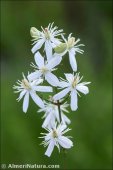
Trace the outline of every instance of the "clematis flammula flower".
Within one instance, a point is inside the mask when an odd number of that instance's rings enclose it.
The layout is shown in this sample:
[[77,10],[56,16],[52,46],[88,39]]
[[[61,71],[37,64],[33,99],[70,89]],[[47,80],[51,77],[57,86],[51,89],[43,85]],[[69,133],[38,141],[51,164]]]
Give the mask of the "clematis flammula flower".
[[35,44],[32,49],[32,51],[31,49],[32,53],[34,53],[39,50],[42,46],[44,43],[45,45],[45,50],[47,58],[47,60],[50,60],[52,57],[52,48],[60,44],[60,40],[57,38],[56,37],[60,35],[62,35],[60,34],[64,31],[61,29],[62,30],[57,30],[58,27],[57,26],[53,27],[53,25],[54,23],[50,24],[49,24],[47,28],[40,27],[42,28],[42,31],[37,30],[35,27],[32,27],[30,31],[31,35],[33,38],[34,43],[32,44]]
[[36,64],[35,66],[32,62],[32,68],[33,66],[36,70],[36,71],[30,74],[29,73],[28,79],[32,81],[32,80],[36,80],[36,79],[41,77],[41,76],[45,77],[45,80],[50,84],[53,86],[58,86],[59,81],[57,77],[52,73],[50,72],[54,71],[56,66],[59,65],[60,61],[61,63],[62,58],[57,56],[55,57],[54,57],[46,63],[44,60],[44,56],[43,58],[42,55],[38,52],[37,52],[34,57],[35,59]]
[[70,107],[71,105],[71,110],[73,111],[77,110],[78,106],[78,102],[77,93],[79,96],[79,92],[83,93],[84,94],[90,93],[89,92],[89,90],[87,86],[86,85],[91,83],[89,82],[84,82],[80,83],[80,81],[81,81],[83,77],[80,78],[79,73],[74,74],[76,75],[72,74],[65,74],[66,80],[65,82],[65,80],[59,83],[59,85],[61,88],[65,88],[64,89],[55,95],[53,97],[54,100],[58,100],[64,97],[69,93],[71,98]]
[[80,46],[84,46],[84,44],[81,44],[77,45],[77,44],[80,40],[81,39],[77,39],[76,42],[74,37],[71,37],[71,33],[70,35],[69,33],[68,40],[65,39],[63,35],[62,36],[63,40],[64,38],[65,43],[62,43],[60,44],[56,47],[54,49],[57,54],[57,55],[64,56],[68,51],[69,55],[69,61],[71,66],[73,70],[73,71],[77,71],[77,66],[76,57],[75,59],[76,52],[83,54],[84,51],[79,48]]
[[43,80],[41,79],[33,81],[32,82],[27,79],[23,73],[23,77],[22,81],[18,80],[17,83],[18,84],[13,86],[13,88],[16,90],[15,93],[20,93],[19,98],[18,96],[17,101],[20,101],[24,96],[23,105],[23,112],[25,112],[26,114],[29,104],[29,96],[31,96],[31,97],[36,104],[41,108],[45,107],[44,106],[44,104],[42,100],[36,93],[37,92],[51,92],[53,91],[52,87],[48,86],[39,86],[40,82],[41,84]]
[[[42,127],[52,127],[53,125],[56,121],[60,123],[60,120],[58,106],[55,104],[53,104],[58,102],[54,101],[54,103],[52,103],[44,102],[44,106],[45,104],[44,108],[39,109],[38,112],[45,112],[44,116],[42,117],[45,118],[44,123],[43,121]],[[66,112],[68,113],[68,110],[66,108],[69,106],[66,102],[60,106],[62,122],[62,124],[70,124],[71,122],[69,118],[63,113]]]
[[44,145],[44,147],[48,146],[48,147],[45,153],[46,156],[50,157],[52,153],[55,146],[57,146],[57,147],[60,153],[60,146],[66,149],[70,149],[73,145],[73,143],[69,138],[68,136],[64,136],[64,134],[70,130],[72,129],[66,128],[66,125],[62,125],[61,123],[58,127],[56,124],[51,128],[44,128],[49,132],[47,133],[40,133],[45,136],[39,138],[44,138],[44,141],[40,144]]

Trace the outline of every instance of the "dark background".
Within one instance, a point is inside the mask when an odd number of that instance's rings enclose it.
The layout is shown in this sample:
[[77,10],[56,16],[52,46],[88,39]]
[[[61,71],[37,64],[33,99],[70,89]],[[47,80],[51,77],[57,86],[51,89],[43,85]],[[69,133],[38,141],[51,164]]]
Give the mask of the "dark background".
[[[112,109],[112,98],[111,94],[112,90],[111,79],[112,74],[111,70],[112,66],[112,60],[111,56],[112,52],[112,2],[108,0],[104,1],[5,1],[1,0],[1,45],[2,49],[1,68],[1,127],[1,153],[2,163],[6,163],[23,164],[28,163],[35,164],[59,164],[62,169],[107,169],[111,169],[112,149],[112,117],[111,113]],[[16,101],[17,95],[14,94],[12,87],[18,79],[22,77],[21,72],[27,73],[28,70],[31,70],[30,66],[30,62],[34,60],[31,51],[31,38],[29,32],[32,26],[37,27],[39,30],[41,25],[45,27],[51,22],[54,22],[59,28],[63,28],[67,35],[72,32],[75,38],[81,38],[81,43],[85,44],[84,50],[85,50],[84,54],[82,55],[77,54],[78,69],[84,77],[83,81],[89,81],[93,82],[89,85],[90,93],[86,96],[82,95],[79,99],[79,109],[75,112],[68,113],[68,117],[72,120],[70,127],[72,130],[69,135],[73,136],[74,147],[68,151],[65,157],[62,151],[60,155],[56,148],[50,158],[44,157],[45,148],[44,148],[38,144],[42,141],[38,137],[40,136],[42,120],[41,117],[43,114],[37,114],[38,107],[30,100],[30,106],[28,111],[25,115],[22,111],[22,101],[18,103]],[[68,57],[67,56],[62,67],[57,72],[61,77],[65,71],[65,73],[71,71],[68,61]]]

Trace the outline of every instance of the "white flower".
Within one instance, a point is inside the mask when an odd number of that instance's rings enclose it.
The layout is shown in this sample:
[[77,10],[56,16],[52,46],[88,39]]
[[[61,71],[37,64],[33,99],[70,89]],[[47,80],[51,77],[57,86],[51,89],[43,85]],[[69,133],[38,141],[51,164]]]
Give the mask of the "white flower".
[[35,59],[36,65],[32,64],[32,65],[36,70],[36,71],[30,74],[29,74],[28,78],[32,81],[32,80],[36,80],[38,78],[42,76],[46,78],[44,79],[50,84],[53,86],[58,86],[59,81],[57,77],[52,73],[50,72],[54,71],[56,66],[61,62],[62,58],[57,56],[55,57],[54,57],[46,63],[45,63],[44,59],[39,52],[37,52],[34,57]]
[[77,110],[78,106],[77,102],[78,104],[77,94],[79,95],[78,91],[84,94],[90,93],[89,92],[89,90],[87,86],[86,85],[91,83],[89,82],[84,82],[80,83],[80,81],[81,81],[83,77],[80,78],[79,73],[76,73],[74,77],[74,74],[65,74],[65,76],[67,80],[68,81],[63,81],[59,83],[59,87],[64,88],[66,89],[64,89],[55,95],[53,97],[54,100],[58,100],[64,97],[69,93],[70,93],[71,99],[71,104],[70,102],[71,108],[71,110],[75,111],[76,110]]
[[58,44],[60,45],[56,47],[55,50],[55,51],[58,55],[63,56],[68,52],[69,54],[69,61],[71,66],[74,72],[75,71],[77,70],[77,65],[75,56],[76,54],[76,52],[83,54],[84,51],[79,48],[81,46],[85,46],[82,44],[77,45],[77,44],[80,40],[81,39],[77,39],[76,42],[74,37],[71,37],[71,33],[70,35],[69,33],[68,40],[65,39],[63,35],[62,36],[63,40],[64,38],[65,43]]
[[49,158],[50,157],[52,153],[55,146],[57,146],[57,147],[60,153],[60,146],[66,149],[68,149],[72,147],[73,146],[73,142],[70,140],[68,136],[64,136],[64,134],[70,130],[72,129],[66,128],[66,125],[64,125],[60,124],[57,128],[55,124],[54,127],[50,128],[44,128],[49,132],[47,133],[40,133],[45,136],[39,138],[44,138],[44,140],[41,144],[45,145],[44,146],[44,147],[48,146],[47,151],[46,149],[45,156],[46,154]]
[[20,101],[24,96],[23,105],[23,112],[25,112],[26,114],[29,104],[29,96],[31,96],[31,97],[36,104],[41,108],[45,107],[44,106],[44,104],[42,100],[36,93],[36,91],[39,92],[50,92],[54,91],[52,89],[52,87],[48,86],[39,86],[39,85],[42,81],[42,79],[37,80],[30,82],[24,75],[23,73],[23,79],[22,81],[18,80],[17,83],[16,87],[14,84],[13,88],[17,91],[14,92],[19,93],[20,93],[19,98],[18,96],[17,101]]
[[[58,102],[54,101],[54,103],[50,103],[44,102],[44,106],[45,104],[44,108],[38,110],[38,112],[45,112],[44,116],[42,117],[45,118],[44,123],[43,121],[42,127],[52,127],[56,120],[60,123],[60,120],[58,106],[55,104],[53,104]],[[66,112],[68,113],[68,110],[66,109],[69,105],[65,102],[64,104],[60,105],[61,114],[62,124],[70,124],[71,122],[69,118],[63,113]]]
[[50,60],[52,57],[52,48],[60,44],[60,42],[58,38],[55,38],[60,35],[61,35],[61,34],[63,30],[57,30],[58,27],[55,26],[54,28],[53,25],[54,23],[50,24],[49,24],[47,28],[40,27],[42,28],[42,31],[37,30],[35,27],[32,27],[30,31],[31,35],[33,38],[34,43],[32,44],[35,44],[32,49],[32,51],[31,49],[32,53],[34,53],[41,48],[44,43],[45,43],[45,50],[47,58],[47,60]]

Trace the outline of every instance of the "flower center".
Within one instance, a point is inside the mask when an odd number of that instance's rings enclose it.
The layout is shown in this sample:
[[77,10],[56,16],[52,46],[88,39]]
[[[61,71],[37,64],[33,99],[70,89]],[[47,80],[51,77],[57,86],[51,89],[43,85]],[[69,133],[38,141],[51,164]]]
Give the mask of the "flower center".
[[57,138],[58,136],[56,131],[54,129],[52,134],[53,138]]
[[76,38],[73,37],[69,38],[67,43],[68,49],[71,49],[75,44],[75,39]]
[[23,79],[22,82],[23,87],[28,90],[32,88],[31,87],[29,83],[26,79]]
[[75,88],[78,83],[78,77],[74,77],[74,79],[72,83],[72,87]]
[[45,33],[44,31],[45,35],[46,40],[47,39],[50,39],[50,34],[47,28],[44,29]]
[[44,75],[47,71],[49,71],[46,67],[42,67],[41,70],[41,71]]

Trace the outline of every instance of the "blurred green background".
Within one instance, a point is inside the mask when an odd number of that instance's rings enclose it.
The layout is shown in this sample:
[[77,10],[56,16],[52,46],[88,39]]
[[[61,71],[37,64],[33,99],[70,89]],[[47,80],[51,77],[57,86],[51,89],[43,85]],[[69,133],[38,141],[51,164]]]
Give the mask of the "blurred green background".
[[[7,164],[11,163],[18,164],[33,163],[40,164],[59,164],[61,169],[104,169],[108,170],[113,168],[111,166],[112,152],[112,97],[112,61],[112,16],[111,18],[112,10],[112,1],[33,1],[1,1],[1,45],[2,49],[1,68],[1,137],[1,162]],[[78,69],[84,77],[84,81],[90,81],[93,83],[89,85],[90,93],[86,96],[82,95],[79,99],[79,109],[75,112],[71,112],[66,115],[72,120],[70,127],[73,130],[69,132],[69,135],[73,136],[74,147],[68,151],[65,157],[63,153],[59,154],[56,148],[50,158],[44,157],[45,147],[38,145],[42,142],[38,137],[40,136],[42,120],[41,118],[43,113],[37,114],[38,107],[30,100],[30,106],[26,115],[22,111],[22,101],[18,103],[16,101],[17,95],[14,94],[12,87],[18,79],[22,77],[21,73],[23,72],[26,74],[28,70],[31,71],[30,62],[34,60],[31,51],[31,38],[29,33],[30,27],[34,26],[40,29],[41,25],[45,27],[51,22],[54,22],[59,28],[63,28],[67,35],[72,32],[75,37],[81,39],[81,43],[85,44],[84,51],[85,51],[83,55],[77,54]],[[59,69],[56,74],[63,75],[63,72],[70,72],[71,70],[68,61],[68,57],[66,57],[64,63]]]

